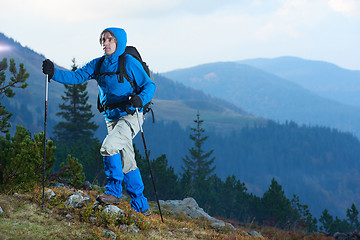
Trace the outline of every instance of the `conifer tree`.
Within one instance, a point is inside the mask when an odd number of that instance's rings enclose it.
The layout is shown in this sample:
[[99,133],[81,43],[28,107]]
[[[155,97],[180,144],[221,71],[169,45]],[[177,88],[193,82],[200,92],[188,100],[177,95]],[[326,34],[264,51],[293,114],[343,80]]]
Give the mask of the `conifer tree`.
[[356,207],[354,202],[348,210],[347,208],[346,215],[348,218],[350,224],[353,229],[356,230],[354,229],[360,230],[360,224],[358,216],[359,216],[359,212]]
[[[0,192],[5,190],[8,191],[16,191],[20,189],[29,190],[33,188],[36,184],[40,184],[43,172],[43,155],[44,133],[34,134],[33,137],[27,129],[21,126],[16,126],[16,132],[12,138],[8,132],[5,137],[0,136]],[[54,155],[55,148],[52,141],[50,140],[46,142],[46,175],[48,175],[55,161]]]
[[[62,96],[63,103],[59,105],[61,111],[55,115],[59,116],[66,120],[58,123],[54,128],[54,134],[56,139],[61,141],[65,141],[70,144],[79,139],[86,140],[93,138],[94,133],[98,127],[91,119],[95,116],[91,111],[91,105],[87,103],[89,97],[86,89],[87,87],[87,83],[82,84],[72,85],[65,85],[66,90],[65,92],[65,96]],[[74,72],[77,68],[77,66],[74,59],[71,61],[73,62],[72,69]]]
[[328,232],[330,232],[331,229],[334,221],[332,214],[331,216],[329,212],[327,209],[324,209],[320,218],[319,221],[322,225],[320,228],[320,230]]
[[190,129],[194,132],[189,137],[194,142],[194,146],[189,151],[190,155],[186,155],[183,159],[184,165],[183,169],[184,171],[181,182],[188,182],[192,183],[188,186],[184,186],[187,190],[187,194],[191,196],[195,197],[199,204],[206,204],[206,197],[207,193],[211,190],[209,185],[207,182],[209,178],[215,169],[215,166],[212,165],[216,157],[209,159],[214,150],[210,150],[209,152],[204,152],[203,147],[204,142],[207,140],[208,136],[203,136],[205,131],[202,127],[203,120],[200,119],[200,115],[198,111],[197,117],[194,121],[196,126]]
[[[11,75],[10,81],[6,81],[5,71],[8,67],[7,58],[3,58],[0,64],[0,98],[6,97],[10,98],[14,97],[15,93],[11,88],[20,88],[25,89],[28,85],[26,82],[30,75],[27,73],[23,63],[19,63],[19,73],[17,70],[14,59],[10,59],[10,64],[9,71]],[[6,108],[0,103],[0,133],[7,133],[11,125],[10,125],[9,121],[12,115],[13,114],[4,109]]]
[[[55,154],[58,161],[62,162],[66,160],[69,153],[72,157],[76,158],[83,167],[85,173],[89,181],[93,181],[96,177],[101,178],[103,169],[96,167],[102,164],[102,159],[99,153],[100,142],[93,136],[98,127],[92,119],[94,115],[91,110],[91,105],[87,103],[89,97],[87,90],[87,83],[72,85],[65,85],[65,95],[62,97],[63,103],[59,105],[61,111],[56,114],[65,120],[58,123],[54,128],[55,141],[57,148],[57,150]],[[77,68],[74,58],[73,61],[72,69],[74,72]],[[56,166],[59,167],[59,162]],[[104,179],[97,179],[98,181]]]
[[268,225],[275,226],[279,225],[283,227],[285,223],[289,222],[293,222],[296,218],[298,213],[291,205],[291,201],[286,197],[281,185],[273,178],[270,186],[268,190],[264,194],[262,200],[264,215],[264,220]]
[[204,180],[208,178],[212,174],[215,169],[212,165],[216,157],[209,159],[214,150],[210,150],[209,152],[205,153],[203,149],[203,143],[207,140],[208,136],[202,136],[205,131],[202,127],[203,120],[200,119],[200,115],[198,111],[197,115],[197,119],[193,121],[195,122],[196,126],[192,128],[193,134],[190,134],[190,139],[194,142],[194,146],[189,151],[190,156],[186,155],[183,159],[184,164],[183,171],[189,171],[193,179],[199,178]]

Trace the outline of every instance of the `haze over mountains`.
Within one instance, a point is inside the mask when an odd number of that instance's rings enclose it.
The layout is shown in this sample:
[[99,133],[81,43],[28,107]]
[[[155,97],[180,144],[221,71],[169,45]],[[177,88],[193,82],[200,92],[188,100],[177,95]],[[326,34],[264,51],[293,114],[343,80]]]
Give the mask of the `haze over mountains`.
[[239,61],[239,63],[246,64],[258,68],[282,78],[289,80],[315,93],[320,96],[340,102],[348,105],[360,107],[360,70],[349,70],[341,68],[333,64],[321,61],[315,61],[305,60],[294,57],[278,57],[280,58],[268,59],[262,58]]
[[[244,60],[239,63],[231,62],[224,62],[205,64],[186,69],[181,69],[162,74],[171,79],[196,89],[201,89],[207,94],[228,100],[246,111],[255,115],[282,122],[291,120],[301,124],[326,126],[350,132],[360,137],[360,103],[359,98],[360,80],[360,71],[353,71],[342,69],[332,64],[306,60],[293,57],[285,57],[272,60],[264,59]],[[349,94],[350,90],[354,94]]]
[[[343,216],[346,207],[353,202],[360,207],[359,158],[360,143],[352,135],[360,136],[360,105],[355,92],[360,88],[359,72],[339,68],[333,64],[306,60],[293,57],[285,57],[274,59],[254,59],[237,62],[227,62],[211,63],[154,75],[157,88],[154,100],[155,124],[146,121],[144,128],[152,159],[166,153],[170,165],[178,172],[181,170],[181,163],[192,144],[188,137],[198,109],[204,122],[204,127],[209,137],[207,148],[213,148],[216,159],[216,174],[222,178],[234,173],[254,194],[261,194],[266,190],[272,177],[277,178],[290,198],[293,193],[299,194],[317,217],[325,206],[336,215]],[[41,63],[45,57],[29,49],[0,33],[0,44],[6,44],[11,47],[11,51],[0,51],[0,57],[14,58],[17,64],[23,63],[30,74],[29,85],[25,90],[16,90],[16,95],[13,99],[1,98],[7,110],[13,113],[12,126],[23,125],[33,133],[43,132],[44,108],[44,76],[41,72]],[[256,127],[257,134],[264,134],[265,142],[255,144],[266,147],[280,157],[276,159],[262,159],[252,144],[252,135],[238,143],[230,136],[236,136],[245,127]],[[51,137],[53,127],[60,119],[56,115],[65,88],[61,84],[51,81],[49,87],[48,132]],[[91,80],[88,85],[89,101],[93,106],[94,120],[100,126],[96,135],[101,141],[106,133],[103,117],[98,113],[95,105],[98,91],[95,80]],[[339,152],[333,152],[332,146],[316,153],[318,145],[309,146],[310,140],[320,132],[319,140],[326,135],[334,143],[343,138],[347,140],[338,144]],[[300,133],[303,138],[298,146],[286,146],[286,141],[264,133],[267,125],[291,139],[300,135],[294,135],[294,131]],[[295,124],[281,125],[289,120],[300,124],[335,128],[341,130],[333,132],[327,129],[304,128],[293,126]],[[304,149],[316,152],[303,156]],[[248,158],[239,157],[246,149]],[[139,138],[134,141],[137,146],[142,146]],[[290,168],[289,160],[296,169]],[[280,123],[269,123],[269,119]],[[151,65],[152,61],[145,59]],[[248,134],[254,134],[250,129]],[[340,133],[345,131],[351,134]]]

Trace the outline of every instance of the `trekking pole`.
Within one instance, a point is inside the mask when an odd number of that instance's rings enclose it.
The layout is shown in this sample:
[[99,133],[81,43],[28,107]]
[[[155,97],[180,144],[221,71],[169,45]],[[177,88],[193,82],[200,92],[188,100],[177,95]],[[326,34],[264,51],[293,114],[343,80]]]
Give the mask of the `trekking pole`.
[[136,110],[137,117],[141,133],[142,138],[145,151],[145,153],[148,163],[149,168],[152,181],[155,194],[157,203],[161,218],[162,222],[164,223],[164,222],[163,218],[159,201],[157,192],[151,167],[148,153],[145,141],[144,133],[143,132],[142,125],[140,124],[138,108],[135,108]]
[[48,84],[49,80],[48,78],[48,74],[46,74],[45,83],[45,107],[44,126],[44,142],[43,140],[44,147],[43,166],[43,171],[42,188],[43,188],[42,193],[42,207],[46,206],[44,204],[45,187],[45,183],[46,165],[46,136],[47,118],[47,110],[48,92]]

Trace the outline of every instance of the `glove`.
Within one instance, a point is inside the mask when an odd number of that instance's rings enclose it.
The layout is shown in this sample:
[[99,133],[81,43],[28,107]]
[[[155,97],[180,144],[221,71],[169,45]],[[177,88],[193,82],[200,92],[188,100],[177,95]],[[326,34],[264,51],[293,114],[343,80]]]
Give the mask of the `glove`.
[[42,68],[43,73],[48,75],[48,76],[50,80],[53,76],[55,72],[55,70],[54,65],[52,61],[48,59],[47,59],[43,61]]
[[139,108],[143,106],[143,103],[141,99],[138,95],[134,95],[129,101],[132,107],[137,108]]

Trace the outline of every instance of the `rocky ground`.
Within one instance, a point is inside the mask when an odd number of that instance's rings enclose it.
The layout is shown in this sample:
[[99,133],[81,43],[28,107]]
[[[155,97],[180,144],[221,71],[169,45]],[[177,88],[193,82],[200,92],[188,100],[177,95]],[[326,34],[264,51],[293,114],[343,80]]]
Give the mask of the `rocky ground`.
[[162,222],[156,202],[150,202],[152,214],[149,218],[132,210],[129,203],[129,198],[123,197],[119,204],[103,206],[95,200],[97,195],[102,192],[94,190],[80,190],[63,187],[46,188],[44,206],[42,202],[42,187],[27,193],[4,194],[0,195],[0,239],[334,239],[320,234],[307,234],[301,231],[283,231],[271,228],[264,228],[254,225],[243,225],[210,216],[200,208],[193,198],[188,198],[181,200],[160,201],[164,222]]

